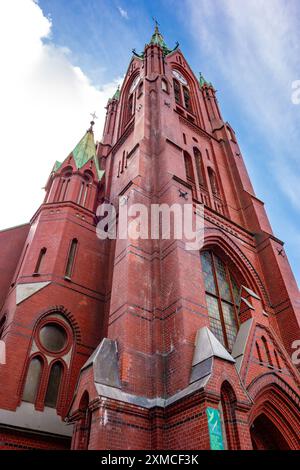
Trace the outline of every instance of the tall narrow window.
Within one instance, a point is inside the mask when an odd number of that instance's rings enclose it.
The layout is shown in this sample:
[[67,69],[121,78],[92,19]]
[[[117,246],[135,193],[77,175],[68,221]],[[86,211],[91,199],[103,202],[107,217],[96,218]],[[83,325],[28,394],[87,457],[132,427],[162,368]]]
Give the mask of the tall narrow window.
[[198,148],[195,147],[194,150],[194,156],[195,160],[196,168],[199,184],[200,186],[204,186],[204,171],[202,158],[201,153],[198,149]]
[[34,273],[35,275],[39,274],[43,264],[47,249],[45,247],[41,249],[39,255],[35,268]]
[[191,184],[192,188],[192,194],[195,199],[196,195],[195,180],[194,174],[193,165],[191,157],[187,152],[184,152],[184,161],[185,165],[186,177],[187,181]]
[[28,369],[27,374],[26,380],[23,393],[23,401],[34,403],[36,399],[40,382],[42,370],[43,363],[40,357],[34,357],[30,362]]
[[221,343],[231,350],[236,337],[238,326],[237,316],[239,296],[235,294],[236,288],[236,284],[231,274],[227,265],[211,251],[206,251],[201,254],[201,260],[206,293],[206,299],[211,329]]
[[227,450],[236,450],[240,449],[240,444],[238,431],[237,427],[236,416],[236,397],[234,392],[231,386],[228,382],[223,382],[221,389],[221,402],[223,418],[226,436]]
[[276,350],[274,348],[274,354],[276,362],[277,367],[280,371],[282,369],[281,366],[278,354]]
[[128,104],[127,121],[129,121],[130,120],[133,114],[133,109],[134,111],[133,104],[133,94],[131,94],[128,100]]
[[78,446],[80,450],[87,450],[89,445],[90,436],[91,418],[92,417],[91,412],[89,409],[89,396],[88,392],[84,392],[84,393],[80,401],[79,408],[81,415],[81,421],[79,429],[79,446]]
[[216,177],[215,173],[213,169],[209,167],[208,169],[208,173],[210,182],[211,190],[214,195],[218,195],[218,190]]
[[88,195],[89,185],[87,184],[86,183],[83,197],[82,206],[85,207],[86,205]]
[[262,363],[263,362],[260,349],[258,342],[256,342],[256,352],[260,363]]
[[267,341],[265,337],[263,335],[262,340],[264,347],[267,360],[268,364],[272,366],[273,365],[269,349]]
[[82,181],[80,185],[80,187],[77,200],[77,204],[79,204],[80,206],[81,202],[84,188],[84,182]]
[[56,201],[60,201],[61,200],[61,196],[64,192],[64,188],[66,180],[65,179],[61,179],[59,182],[58,188],[57,192]]
[[4,330],[7,316],[5,315],[1,318],[0,323],[0,338],[1,340]]
[[184,104],[186,109],[189,111],[192,111],[191,104],[190,93],[187,87],[183,87]]
[[65,201],[67,197],[68,191],[70,180],[69,178],[68,180],[64,180],[64,185],[61,195],[61,201]]
[[55,362],[52,367],[49,376],[48,385],[45,398],[45,406],[50,406],[48,407],[56,408],[58,397],[61,380],[63,371],[63,368],[60,362]]
[[75,256],[76,251],[78,243],[77,239],[73,239],[71,243],[71,245],[69,251],[67,262],[65,274],[65,277],[70,278],[72,274]]
[[184,152],[184,161],[185,165],[186,177],[189,181],[190,180],[194,181],[194,174],[192,160],[190,156],[187,152]]
[[180,85],[177,80],[173,79],[174,93],[176,103],[181,104],[181,89]]

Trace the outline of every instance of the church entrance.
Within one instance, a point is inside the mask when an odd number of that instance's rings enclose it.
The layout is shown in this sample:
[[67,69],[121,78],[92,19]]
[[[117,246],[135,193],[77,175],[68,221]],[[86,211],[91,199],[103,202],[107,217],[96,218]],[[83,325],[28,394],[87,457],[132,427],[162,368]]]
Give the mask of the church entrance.
[[251,437],[254,450],[289,450],[290,448],[287,442],[281,432],[265,414],[260,414],[254,421],[251,427]]

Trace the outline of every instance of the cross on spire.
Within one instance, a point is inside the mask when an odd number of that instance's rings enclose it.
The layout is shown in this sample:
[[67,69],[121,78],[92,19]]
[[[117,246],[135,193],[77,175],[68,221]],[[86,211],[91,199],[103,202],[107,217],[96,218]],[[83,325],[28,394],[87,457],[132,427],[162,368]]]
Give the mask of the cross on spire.
[[159,25],[160,27],[160,25],[155,17],[152,17],[153,20],[155,24],[155,25],[157,29]]
[[96,112],[92,113],[89,114],[92,116],[92,120],[95,121],[95,119],[99,119],[98,118],[96,114]]

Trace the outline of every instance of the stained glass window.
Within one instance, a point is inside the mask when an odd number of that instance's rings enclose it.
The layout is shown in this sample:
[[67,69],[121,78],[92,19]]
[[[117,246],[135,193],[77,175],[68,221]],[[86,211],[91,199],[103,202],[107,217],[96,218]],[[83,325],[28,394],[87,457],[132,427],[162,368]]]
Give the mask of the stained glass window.
[[67,336],[65,330],[60,325],[56,324],[49,323],[41,328],[39,336],[40,341],[44,348],[53,353],[61,351],[66,345],[67,340]]
[[210,320],[210,327],[212,331],[219,340],[224,345],[231,351],[237,334],[238,327],[237,314],[237,310],[239,303],[239,288],[235,280],[230,272],[226,263],[210,251],[206,251],[201,254],[201,260],[205,286],[207,307]]
[[45,400],[45,405],[51,407],[55,408],[57,403],[59,389],[63,370],[62,365],[58,362],[56,362],[52,367],[50,372],[47,390]]
[[181,95],[180,86],[178,82],[176,81],[178,80],[173,80],[174,90],[175,99],[176,103],[181,104]]
[[33,403],[35,402],[40,381],[42,369],[42,362],[40,358],[34,357],[31,361],[28,368],[26,380],[23,393],[23,401]]

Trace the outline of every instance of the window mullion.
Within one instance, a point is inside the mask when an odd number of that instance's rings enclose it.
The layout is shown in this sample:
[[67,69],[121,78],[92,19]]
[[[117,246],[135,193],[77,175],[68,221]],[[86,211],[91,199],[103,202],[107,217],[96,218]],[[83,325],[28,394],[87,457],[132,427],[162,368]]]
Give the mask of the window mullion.
[[234,310],[236,325],[238,329],[239,326],[239,319],[236,306],[234,297],[232,288],[231,279],[228,267],[229,266],[225,265],[226,275],[229,286],[232,302]]
[[211,253],[213,272],[215,283],[217,295],[220,317],[223,333],[224,341],[227,348],[229,347],[228,343],[227,336],[226,328],[224,318],[222,306],[221,296],[220,293],[219,288],[216,271],[214,256],[212,252]]

